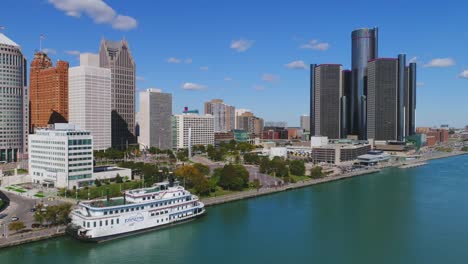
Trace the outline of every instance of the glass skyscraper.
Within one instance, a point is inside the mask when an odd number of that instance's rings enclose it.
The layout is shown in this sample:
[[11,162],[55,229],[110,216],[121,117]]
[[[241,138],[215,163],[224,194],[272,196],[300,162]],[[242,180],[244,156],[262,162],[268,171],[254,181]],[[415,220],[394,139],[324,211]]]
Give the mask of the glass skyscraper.
[[366,133],[366,98],[367,94],[366,79],[368,61],[369,61],[378,57],[378,29],[376,28],[371,29],[365,28],[353,30],[352,35],[352,84],[350,106],[351,123],[350,126],[350,133],[357,135],[361,138],[367,138]]

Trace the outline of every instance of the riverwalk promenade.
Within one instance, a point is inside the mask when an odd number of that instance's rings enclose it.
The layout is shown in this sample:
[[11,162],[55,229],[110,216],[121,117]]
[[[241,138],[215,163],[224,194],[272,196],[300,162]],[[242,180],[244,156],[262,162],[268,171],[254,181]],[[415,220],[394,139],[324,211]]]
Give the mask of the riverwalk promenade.
[[58,237],[65,235],[65,226],[61,226],[57,227],[54,227],[41,229],[28,232],[15,233],[11,234],[6,237],[0,237],[0,249],[3,248],[29,243],[43,240]]

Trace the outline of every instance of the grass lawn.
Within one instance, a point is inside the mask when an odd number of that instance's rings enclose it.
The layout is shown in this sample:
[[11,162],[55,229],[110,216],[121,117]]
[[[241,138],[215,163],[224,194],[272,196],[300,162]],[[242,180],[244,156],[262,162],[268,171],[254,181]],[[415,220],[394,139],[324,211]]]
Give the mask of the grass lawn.
[[4,203],[3,200],[0,199],[0,207],[1,209]]
[[19,174],[27,174],[28,172],[28,170],[24,169],[18,169],[17,172]]
[[24,193],[27,191],[23,189],[15,186],[8,186],[5,188],[11,191],[14,191],[20,193]]
[[291,175],[291,178],[296,182],[310,180],[311,178],[307,176],[303,176]]
[[45,197],[44,193],[40,192],[38,192],[33,196],[40,198],[44,198]]

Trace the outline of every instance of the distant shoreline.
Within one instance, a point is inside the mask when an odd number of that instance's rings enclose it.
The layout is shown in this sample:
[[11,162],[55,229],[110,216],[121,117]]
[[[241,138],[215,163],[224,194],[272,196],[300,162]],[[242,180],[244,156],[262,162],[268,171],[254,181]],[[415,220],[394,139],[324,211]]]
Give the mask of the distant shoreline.
[[407,165],[422,163],[427,161],[464,155],[468,154],[467,152],[460,152],[455,152],[439,153],[435,155],[399,163],[391,163],[378,166],[363,170],[330,176],[319,179],[312,179],[275,187],[263,189],[243,191],[237,193],[225,195],[217,197],[203,198],[202,201],[207,207],[241,200],[253,198],[285,191],[307,187],[314,185],[341,180],[358,176],[366,175],[380,172],[383,168],[397,167],[397,168],[404,165],[409,166]]

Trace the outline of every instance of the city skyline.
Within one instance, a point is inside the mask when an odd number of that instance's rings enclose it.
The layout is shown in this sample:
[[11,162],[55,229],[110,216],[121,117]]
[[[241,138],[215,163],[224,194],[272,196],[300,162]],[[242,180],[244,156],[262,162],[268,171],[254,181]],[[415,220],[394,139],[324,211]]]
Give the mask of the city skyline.
[[[188,2],[183,10],[176,9],[177,3],[157,3],[155,8],[144,8],[148,3],[131,6],[125,3],[97,1],[114,11],[113,17],[102,21],[93,16],[92,7],[62,4],[78,2],[51,0],[46,2],[24,1],[32,8],[23,10],[10,0],[4,3],[10,12],[4,15],[0,25],[7,27],[2,32],[21,46],[23,52],[30,62],[33,57],[34,50],[39,48],[39,36],[43,33],[42,50],[47,51],[54,62],[59,59],[69,61],[71,67],[79,65],[78,52],[98,52],[101,38],[117,40],[126,37],[137,65],[137,92],[156,86],[174,95],[173,113],[180,113],[185,106],[202,110],[203,102],[216,98],[223,98],[227,104],[250,109],[265,120],[287,121],[290,126],[299,126],[298,116],[308,112],[309,82],[308,64],[340,62],[345,70],[351,68],[349,32],[357,28],[378,26],[380,31],[386,33],[379,36],[379,55],[406,53],[407,61],[418,61],[418,109],[416,113],[416,126],[433,126],[447,123],[451,126],[461,127],[466,125],[462,100],[468,96],[467,84],[468,52],[463,49],[464,40],[468,40],[468,33],[463,31],[460,26],[466,19],[460,9],[427,4],[423,7],[410,3],[379,4],[379,9],[387,12],[372,12],[372,5],[339,9],[334,15],[338,18],[323,27],[306,25],[304,15],[312,5],[299,0],[294,6],[274,4],[265,7],[253,4],[240,22],[235,19],[243,7],[206,1],[199,6]],[[316,8],[325,12],[312,12],[316,21],[324,19],[332,14],[328,11],[336,2],[317,4]],[[414,13],[423,11],[427,16],[417,16],[418,22],[401,30],[404,22],[415,18]],[[31,29],[29,18],[38,13],[47,19],[35,20],[35,27]],[[445,47],[445,40],[453,34],[457,34],[457,41]],[[447,18],[437,24],[432,21],[431,14]],[[350,15],[359,9],[367,15],[362,17]],[[203,11],[208,6],[216,12]],[[258,11],[262,16],[262,21],[258,20]],[[295,14],[287,15],[292,8]],[[21,10],[22,16],[15,16]],[[285,107],[289,111],[279,111]],[[393,16],[398,11],[398,17]]]

